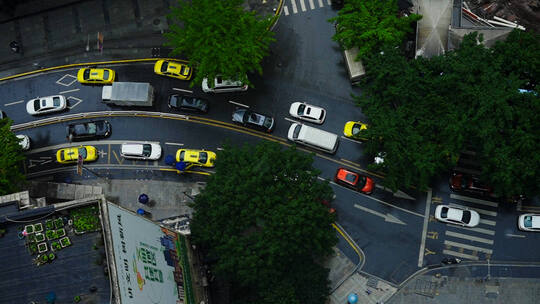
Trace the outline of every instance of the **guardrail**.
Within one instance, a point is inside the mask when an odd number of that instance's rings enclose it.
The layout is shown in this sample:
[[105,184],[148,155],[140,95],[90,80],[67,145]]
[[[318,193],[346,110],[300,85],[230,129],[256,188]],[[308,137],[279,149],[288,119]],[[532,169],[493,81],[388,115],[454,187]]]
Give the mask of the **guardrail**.
[[188,120],[190,116],[179,114],[158,112],[140,111],[100,111],[98,112],[91,112],[71,114],[43,119],[11,126],[11,131],[18,131],[30,128],[33,128],[49,124],[60,123],[77,119],[93,118],[102,117],[113,117],[117,116],[132,117],[149,117],[164,118],[181,119]]

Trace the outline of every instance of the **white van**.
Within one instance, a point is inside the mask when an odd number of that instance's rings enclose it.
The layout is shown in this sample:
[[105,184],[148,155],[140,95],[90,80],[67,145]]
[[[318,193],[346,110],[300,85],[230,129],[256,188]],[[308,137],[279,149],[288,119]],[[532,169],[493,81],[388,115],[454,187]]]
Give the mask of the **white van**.
[[239,81],[230,80],[224,79],[220,76],[219,76],[214,79],[214,86],[213,88],[209,85],[207,77],[202,80],[202,88],[203,92],[208,93],[219,93],[236,92],[240,92],[248,90],[248,86]]
[[293,123],[290,127],[288,133],[288,139],[294,142],[304,145],[329,153],[335,153],[338,147],[339,141],[338,135],[322,130],[305,125],[297,123]]
[[154,160],[158,160],[161,156],[162,150],[160,145],[156,143],[144,142],[139,143],[125,143],[121,145],[121,156],[127,159]]

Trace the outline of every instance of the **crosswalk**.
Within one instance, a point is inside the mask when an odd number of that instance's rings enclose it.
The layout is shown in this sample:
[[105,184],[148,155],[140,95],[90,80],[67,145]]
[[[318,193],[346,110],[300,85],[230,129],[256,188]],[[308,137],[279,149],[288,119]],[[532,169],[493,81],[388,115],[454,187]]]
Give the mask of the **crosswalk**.
[[480,199],[455,194],[451,194],[450,197],[453,201],[447,205],[454,207],[465,208],[477,211],[480,215],[481,219],[479,225],[472,228],[453,225],[446,225],[443,239],[444,248],[442,252],[444,255],[451,256],[474,261],[481,259],[490,259],[493,253],[493,248],[495,236],[495,231],[498,203]]
[[[309,5],[309,9],[312,10],[326,6],[330,6],[331,4],[331,0],[286,0],[284,5],[283,8],[283,13],[286,17],[287,16],[291,13],[291,14],[295,14],[299,13],[299,7],[301,12],[306,12]],[[289,12],[289,4],[291,8],[291,12]]]

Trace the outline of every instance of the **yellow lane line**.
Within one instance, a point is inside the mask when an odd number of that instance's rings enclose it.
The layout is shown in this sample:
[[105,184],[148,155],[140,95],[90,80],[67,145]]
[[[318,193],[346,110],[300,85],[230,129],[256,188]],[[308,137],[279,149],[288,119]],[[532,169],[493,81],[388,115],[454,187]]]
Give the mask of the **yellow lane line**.
[[175,61],[183,63],[188,63],[188,61],[179,59],[171,58],[142,58],[140,59],[134,59],[122,60],[110,61],[94,62],[78,63],[59,66],[53,67],[27,72],[6,77],[0,78],[0,82],[2,81],[40,73],[57,70],[70,68],[75,67],[89,66],[100,65],[108,65],[125,63],[144,62],[154,61],[161,60],[166,60]]
[[360,167],[361,165],[357,163],[353,162],[349,160],[344,159],[340,159],[341,161],[346,162],[348,166],[354,167],[356,169],[360,171],[371,175],[376,176],[380,178],[384,178],[384,175],[375,173],[370,171],[365,170]]
[[358,255],[360,260],[362,260],[363,259],[363,255],[359,252],[357,248],[352,242],[344,233],[338,226],[333,223],[332,224],[332,225],[337,232],[345,239],[357,254]]
[[186,171],[182,172],[176,169],[170,168],[161,168],[158,170],[163,171],[168,171],[175,172],[179,174],[186,173],[193,173],[197,174],[206,175],[208,176],[212,174],[211,173],[198,171]]

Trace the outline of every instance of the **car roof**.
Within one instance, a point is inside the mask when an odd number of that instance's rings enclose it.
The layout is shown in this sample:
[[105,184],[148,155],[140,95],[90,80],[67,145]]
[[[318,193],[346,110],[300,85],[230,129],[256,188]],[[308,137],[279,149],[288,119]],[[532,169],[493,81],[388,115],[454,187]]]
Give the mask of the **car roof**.
[[460,221],[462,221],[463,215],[463,210],[451,207],[448,207],[447,218],[451,220]]
[[540,215],[531,215],[532,219],[532,227],[530,228],[540,229]]

